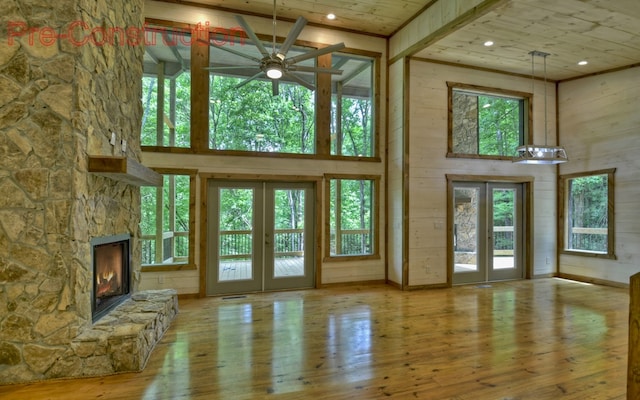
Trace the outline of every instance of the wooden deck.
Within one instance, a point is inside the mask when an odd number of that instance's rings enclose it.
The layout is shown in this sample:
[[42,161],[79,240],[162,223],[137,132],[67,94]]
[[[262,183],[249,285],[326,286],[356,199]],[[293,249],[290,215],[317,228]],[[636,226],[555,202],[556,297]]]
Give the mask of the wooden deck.
[[[513,268],[514,262],[512,257],[507,257],[502,256],[498,257],[493,257],[493,268],[497,270],[500,269]],[[454,266],[454,272],[462,272],[477,271],[477,265],[473,264],[466,264],[456,263]]]
[[113,400],[226,399],[359,399],[494,400],[500,399],[535,400],[625,399],[627,372],[629,297],[628,290],[583,284],[559,279],[537,279],[429,290],[403,291],[386,285],[342,286],[319,289],[254,294],[230,298],[216,297],[180,300],[180,312],[150,358],[144,371],[104,377],[6,386],[0,386],[0,399],[56,400],[105,399]]
[[[220,264],[220,280],[225,281],[251,279],[251,261],[222,261]],[[304,257],[288,257],[286,258],[277,258],[275,261],[275,277],[300,276],[304,275]]]

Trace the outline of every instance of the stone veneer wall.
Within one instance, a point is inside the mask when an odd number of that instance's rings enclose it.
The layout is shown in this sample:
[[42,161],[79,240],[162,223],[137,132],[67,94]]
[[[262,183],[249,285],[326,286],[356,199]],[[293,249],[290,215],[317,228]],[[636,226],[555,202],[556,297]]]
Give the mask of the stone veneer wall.
[[[108,144],[111,130],[128,143],[128,156],[139,160],[140,151],[138,135],[142,111],[140,102],[143,46],[127,42],[127,37],[99,46],[93,44],[105,39],[100,34],[100,29],[142,27],[143,0],[112,1],[106,0],[3,0],[0,18],[0,365],[0,383],[12,383],[78,375],[76,370],[84,368],[82,355],[74,353],[71,342],[91,328],[92,269],[90,247],[90,238],[129,232],[133,238],[133,291],[138,288],[140,268],[139,219],[139,188],[86,172],[88,155],[114,155],[116,150]],[[16,38],[14,34],[21,25],[32,31]],[[71,30],[74,38],[52,38],[51,32],[64,35]]]
[[477,96],[471,96],[453,91],[452,107],[457,111],[453,115],[453,131],[457,133],[453,137],[452,149],[454,153],[471,154],[476,154],[478,150],[478,100]]

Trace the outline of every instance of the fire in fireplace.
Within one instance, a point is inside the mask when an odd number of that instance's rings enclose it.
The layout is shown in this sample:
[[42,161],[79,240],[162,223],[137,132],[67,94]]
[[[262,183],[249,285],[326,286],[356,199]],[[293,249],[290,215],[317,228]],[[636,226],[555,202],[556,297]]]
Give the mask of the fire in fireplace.
[[92,308],[92,321],[95,322],[130,296],[129,275],[130,277],[130,242],[131,238],[129,234],[120,235],[97,238],[91,240],[94,278],[93,283]]

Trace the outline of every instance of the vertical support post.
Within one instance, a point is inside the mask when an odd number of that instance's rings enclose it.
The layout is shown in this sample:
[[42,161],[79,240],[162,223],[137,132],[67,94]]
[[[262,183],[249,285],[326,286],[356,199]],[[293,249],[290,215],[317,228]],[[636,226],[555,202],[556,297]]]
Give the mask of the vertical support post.
[[[331,75],[326,73],[317,73],[316,79],[316,154],[323,156],[329,155],[331,150]],[[331,58],[331,54],[322,55],[317,58],[317,66],[321,68],[331,68],[332,63]]]
[[156,142],[156,146],[163,146],[164,130],[164,113],[165,91],[165,63],[161,61],[157,66],[157,108],[156,106],[157,113],[157,117]]
[[629,334],[628,347],[628,364],[627,387],[627,400],[636,400],[640,399],[640,272],[630,277],[630,295],[628,336]]

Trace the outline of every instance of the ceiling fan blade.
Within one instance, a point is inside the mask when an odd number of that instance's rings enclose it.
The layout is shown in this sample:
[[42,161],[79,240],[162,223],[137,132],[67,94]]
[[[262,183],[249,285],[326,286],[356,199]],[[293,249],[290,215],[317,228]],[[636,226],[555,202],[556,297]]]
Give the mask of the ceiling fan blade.
[[304,17],[300,16],[296,21],[293,27],[290,31],[285,41],[280,48],[278,54],[284,58],[292,45],[298,37],[308,21]]
[[219,46],[212,43],[200,40],[200,42],[206,43],[213,47],[230,53],[250,60],[254,62],[260,64],[261,60],[255,57],[243,53],[233,49],[228,46]]
[[235,90],[236,89],[240,88],[259,77],[264,74],[262,71],[261,71],[256,74],[246,79],[235,86]]
[[345,47],[344,43],[340,43],[332,45],[326,47],[315,50],[305,53],[299,55],[285,60],[289,65],[302,61],[322,55],[330,53],[341,50]]
[[330,68],[321,68],[317,67],[301,66],[293,65],[289,67],[290,72],[291,71],[295,71],[316,73],[321,73],[336,74],[340,75],[344,72],[342,70]]
[[247,35],[256,46],[260,52],[264,57],[269,57],[270,53],[266,49],[262,43],[257,37],[251,28],[246,22],[240,15],[235,15],[237,21],[242,27]]
[[206,67],[203,69],[211,71],[236,70],[241,70],[239,69],[246,70],[250,69],[252,70],[256,70],[260,69],[258,67],[250,66],[249,65],[245,66],[238,65],[236,66],[218,66]]
[[314,91],[315,90],[315,86],[301,78],[296,75],[291,73],[286,72],[285,71],[284,76],[293,81],[305,87],[310,90]]
[[273,79],[272,82],[272,92],[273,96],[278,96],[279,94],[279,80]]

